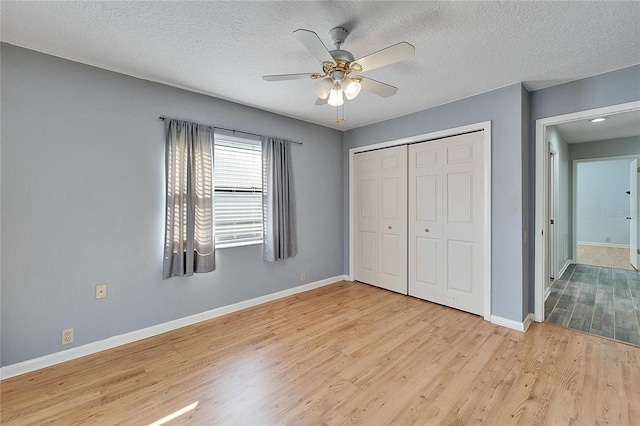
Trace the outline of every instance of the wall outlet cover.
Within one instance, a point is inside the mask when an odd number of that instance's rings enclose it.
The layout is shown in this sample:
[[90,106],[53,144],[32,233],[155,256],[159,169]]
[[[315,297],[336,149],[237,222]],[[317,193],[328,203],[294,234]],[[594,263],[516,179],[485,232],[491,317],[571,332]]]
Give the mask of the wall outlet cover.
[[100,284],[96,285],[96,293],[95,297],[98,299],[107,297],[107,284],[105,283]]
[[70,329],[66,329],[62,331],[62,338],[61,343],[64,345],[68,344],[73,343],[74,339],[74,330],[75,329],[71,328]]

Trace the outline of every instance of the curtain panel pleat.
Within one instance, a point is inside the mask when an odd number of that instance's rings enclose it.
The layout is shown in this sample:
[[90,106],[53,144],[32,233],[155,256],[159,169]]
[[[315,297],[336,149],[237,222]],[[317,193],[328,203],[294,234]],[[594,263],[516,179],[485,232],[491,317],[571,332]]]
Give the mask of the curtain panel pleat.
[[296,214],[291,167],[290,142],[285,140],[268,137],[263,137],[261,141],[262,145],[263,179],[263,233],[264,237],[263,252],[264,261],[271,262],[295,256],[297,251]]
[[185,121],[166,119],[165,123],[166,145],[166,183],[165,240],[163,264],[163,280],[175,276],[188,276],[198,273],[209,272],[215,270],[215,248],[213,210],[213,184],[212,180],[213,158],[214,128]]

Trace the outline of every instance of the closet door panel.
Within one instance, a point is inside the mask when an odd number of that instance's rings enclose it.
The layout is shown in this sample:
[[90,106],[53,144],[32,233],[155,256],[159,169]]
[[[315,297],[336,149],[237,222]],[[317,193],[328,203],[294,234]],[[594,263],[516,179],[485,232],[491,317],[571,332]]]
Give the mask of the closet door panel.
[[443,304],[444,296],[442,242],[442,178],[441,173],[442,167],[443,151],[438,141],[427,144],[417,144],[409,146],[409,223],[408,227],[409,249],[409,294],[416,297]]
[[483,197],[484,191],[482,154],[483,150],[483,133],[479,132],[411,145],[409,152],[409,294],[421,298],[477,314],[482,314],[483,308]]
[[377,151],[380,161],[380,184],[379,257],[380,272],[378,285],[383,288],[407,295],[407,229],[407,146],[398,146]]
[[407,207],[406,177],[407,163],[406,146],[385,149],[356,154],[354,163],[356,184],[355,205],[356,236],[355,240],[355,279],[370,284],[407,295],[406,270],[407,260],[406,239]]
[[442,271],[441,262],[440,250],[439,246],[440,242],[438,239],[419,236],[415,238],[415,251],[416,257],[421,261],[412,264],[410,272],[413,276],[413,282],[411,280],[410,295],[438,303],[443,303]]
[[482,248],[483,244],[484,187],[483,176],[483,133],[479,132],[443,139],[446,161],[443,166],[444,220],[443,226],[445,281],[444,297],[446,305],[469,312],[483,315],[483,281],[484,277]]
[[379,173],[377,156],[372,153],[363,153],[355,156],[354,166],[355,170],[355,195],[354,199],[355,217],[355,265],[354,278],[359,281],[375,285],[378,283],[378,217],[379,206],[378,197]]

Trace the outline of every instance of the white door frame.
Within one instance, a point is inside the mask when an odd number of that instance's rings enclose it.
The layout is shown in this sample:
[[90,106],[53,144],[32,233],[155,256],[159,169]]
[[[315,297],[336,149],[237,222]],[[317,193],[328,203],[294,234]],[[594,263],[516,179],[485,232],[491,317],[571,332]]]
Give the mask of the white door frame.
[[638,246],[640,224],[638,223],[639,219],[639,199],[638,194],[640,190],[638,175],[640,172],[639,162],[640,164],[640,155],[637,158],[632,160],[630,166],[630,182],[629,215],[630,223],[629,227],[630,235],[630,247],[629,260],[631,264],[636,270],[640,268]]
[[353,193],[355,193],[354,155],[359,152],[385,148],[399,145],[415,143],[452,136],[474,131],[484,131],[484,180],[485,184],[484,193],[484,254],[484,296],[483,315],[485,320],[491,321],[491,266],[492,262],[491,239],[491,189],[492,185],[491,160],[492,145],[491,120],[435,132],[427,133],[355,148],[349,149],[349,273],[348,277],[349,281],[354,281],[355,259],[354,253],[355,245],[355,235],[354,230],[355,222]]
[[561,115],[536,120],[535,141],[536,146],[535,195],[535,274],[534,287],[535,300],[534,319],[538,322],[544,321],[544,285],[546,273],[545,269],[548,262],[548,257],[546,239],[548,232],[547,200],[548,164],[546,157],[547,148],[546,139],[546,127],[569,122],[629,111],[640,110],[640,101],[631,102]]
[[558,274],[559,270],[557,261],[558,253],[558,237],[557,233],[558,225],[557,209],[558,199],[558,185],[556,172],[557,166],[557,159],[558,151],[549,141],[549,161],[551,169],[549,171],[549,178],[548,182],[549,188],[549,207],[547,211],[551,211],[550,218],[554,221],[553,228],[550,227],[550,235],[548,248],[550,251],[549,276],[558,279]]

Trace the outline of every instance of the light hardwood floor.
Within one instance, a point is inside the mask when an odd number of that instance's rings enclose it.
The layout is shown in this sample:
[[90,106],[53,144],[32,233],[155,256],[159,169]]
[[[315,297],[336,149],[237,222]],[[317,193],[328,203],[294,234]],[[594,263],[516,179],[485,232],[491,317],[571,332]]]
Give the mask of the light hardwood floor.
[[362,424],[371,425],[394,424],[584,424],[605,423],[623,425],[640,423],[640,348],[546,323],[532,325],[526,334],[490,324],[479,317],[358,283],[342,282],[252,308],[121,347],[2,381],[1,385],[1,424],[149,424],[185,408],[192,408],[168,424]]

